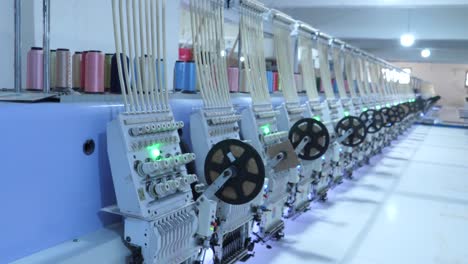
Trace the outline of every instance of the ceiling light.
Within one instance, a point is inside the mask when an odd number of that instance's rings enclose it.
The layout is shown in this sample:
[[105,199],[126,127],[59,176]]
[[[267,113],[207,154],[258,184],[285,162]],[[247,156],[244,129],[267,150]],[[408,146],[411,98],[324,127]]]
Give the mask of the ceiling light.
[[411,33],[406,33],[401,36],[400,41],[401,45],[405,47],[409,47],[413,45],[415,41],[415,39],[414,35],[410,34]]
[[431,50],[429,49],[424,49],[421,51],[421,55],[423,58],[427,58],[431,56]]

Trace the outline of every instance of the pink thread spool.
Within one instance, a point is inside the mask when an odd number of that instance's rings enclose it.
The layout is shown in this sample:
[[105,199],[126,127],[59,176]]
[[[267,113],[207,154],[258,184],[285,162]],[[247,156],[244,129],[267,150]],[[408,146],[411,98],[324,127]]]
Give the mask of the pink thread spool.
[[274,72],[273,73],[273,92],[278,92],[279,90],[279,75],[277,71],[276,71]]
[[86,58],[88,51],[84,51],[82,54],[81,61],[81,87],[83,90],[85,86],[86,76],[86,69],[85,71],[86,65]]
[[193,55],[192,50],[193,49],[189,48],[180,47],[179,50],[179,60],[185,62],[192,61],[193,59]]
[[43,91],[43,75],[44,69],[43,64],[44,60],[43,53],[43,49],[38,47],[34,47],[28,52],[27,63],[27,76],[26,89],[30,90],[39,91]]
[[347,80],[344,81],[345,87],[345,91],[348,93],[350,93],[350,88],[349,84]]
[[230,92],[234,92],[235,93],[239,92],[239,68],[235,67],[229,67],[228,70],[228,79]]
[[87,93],[104,93],[105,89],[104,85],[105,81],[105,76],[104,72],[105,66],[105,55],[99,51],[90,51],[86,54],[85,69],[85,82],[84,91]]

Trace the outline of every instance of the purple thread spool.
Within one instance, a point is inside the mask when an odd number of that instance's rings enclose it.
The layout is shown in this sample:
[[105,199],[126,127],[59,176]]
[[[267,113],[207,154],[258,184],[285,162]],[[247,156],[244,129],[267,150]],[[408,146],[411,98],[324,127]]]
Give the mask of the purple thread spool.
[[26,89],[30,90],[39,91],[43,91],[43,74],[44,70],[43,63],[44,58],[43,55],[43,49],[38,47],[34,47],[28,52],[27,65],[27,76]]

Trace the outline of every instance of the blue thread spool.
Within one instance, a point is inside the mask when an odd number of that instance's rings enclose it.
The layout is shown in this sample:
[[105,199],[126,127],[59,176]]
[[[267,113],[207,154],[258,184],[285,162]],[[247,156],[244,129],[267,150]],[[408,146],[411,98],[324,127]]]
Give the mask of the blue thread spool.
[[183,89],[183,93],[196,93],[197,91],[197,82],[196,69],[196,65],[194,61],[188,61],[190,62],[186,62],[186,79],[185,89]]
[[189,75],[187,71],[188,67],[187,68],[187,63],[183,61],[178,61],[175,63],[174,72],[174,88],[176,91],[180,91],[185,90],[188,84],[188,77]]
[[274,84],[273,79],[274,79],[273,75],[273,72],[271,71],[267,71],[266,73],[267,77],[268,89],[270,93],[271,93],[275,92],[273,90],[273,82]]

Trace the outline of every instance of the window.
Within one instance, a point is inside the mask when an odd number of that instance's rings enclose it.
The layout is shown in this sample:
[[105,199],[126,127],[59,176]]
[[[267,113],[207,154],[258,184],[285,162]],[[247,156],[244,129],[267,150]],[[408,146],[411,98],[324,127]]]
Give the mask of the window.
[[465,87],[467,87],[468,89],[468,71],[466,72],[465,81]]

